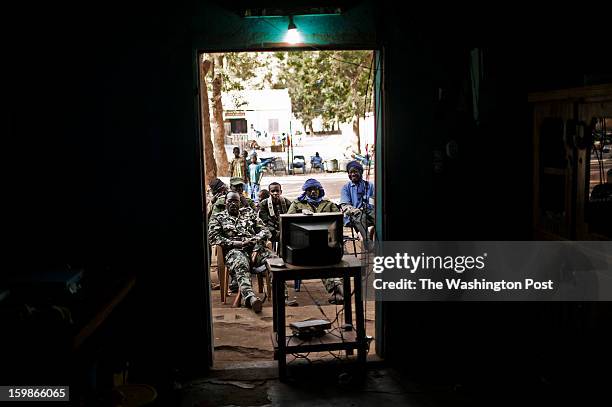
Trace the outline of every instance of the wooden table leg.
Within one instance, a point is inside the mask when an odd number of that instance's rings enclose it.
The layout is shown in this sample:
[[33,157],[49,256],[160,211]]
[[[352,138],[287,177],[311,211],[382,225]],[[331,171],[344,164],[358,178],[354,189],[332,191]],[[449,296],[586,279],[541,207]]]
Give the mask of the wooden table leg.
[[[344,301],[344,319],[345,324],[353,324],[352,317],[352,306],[351,289],[350,276],[344,276],[343,279]],[[354,350],[350,349],[346,351],[347,356],[353,355],[353,351]]]
[[278,318],[276,306],[275,298],[278,298],[278,276],[273,276],[272,285],[273,296],[272,300],[273,322],[273,332],[276,333],[277,331],[277,318]]
[[271,278],[270,273],[267,269],[266,273],[265,278],[266,285],[267,301],[271,301],[273,294],[271,287]]
[[276,327],[277,331],[278,351],[279,379],[283,382],[286,378],[286,338],[285,315],[285,307],[283,291],[285,280],[274,275],[274,280],[277,280],[277,290],[273,299],[273,303],[277,311],[277,325]]
[[362,294],[361,275],[357,274],[354,278],[355,292],[355,299],[356,321],[356,328],[357,340],[359,344],[358,353],[358,361],[363,364],[363,367],[365,370],[366,354],[365,323],[364,318],[364,310]]

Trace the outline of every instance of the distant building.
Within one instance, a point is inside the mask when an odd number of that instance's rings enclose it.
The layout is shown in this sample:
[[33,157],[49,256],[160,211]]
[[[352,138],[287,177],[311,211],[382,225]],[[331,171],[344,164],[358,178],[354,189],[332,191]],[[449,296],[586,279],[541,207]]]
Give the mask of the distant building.
[[233,91],[222,94],[225,128],[228,138],[225,143],[243,146],[247,140],[255,139],[261,146],[270,146],[274,135],[278,141],[281,133],[289,133],[292,116],[291,100],[287,89],[270,89],[268,90],[253,90]]

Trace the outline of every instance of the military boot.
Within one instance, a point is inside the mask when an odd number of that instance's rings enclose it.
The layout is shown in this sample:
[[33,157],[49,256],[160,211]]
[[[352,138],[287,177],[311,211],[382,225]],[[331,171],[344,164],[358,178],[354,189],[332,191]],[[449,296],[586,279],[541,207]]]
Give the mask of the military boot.
[[260,313],[262,309],[262,301],[257,296],[253,295],[252,295],[245,301],[248,307],[249,307],[256,313]]
[[330,297],[327,301],[331,304],[343,304],[344,300],[344,296],[343,285],[337,283],[334,287]]

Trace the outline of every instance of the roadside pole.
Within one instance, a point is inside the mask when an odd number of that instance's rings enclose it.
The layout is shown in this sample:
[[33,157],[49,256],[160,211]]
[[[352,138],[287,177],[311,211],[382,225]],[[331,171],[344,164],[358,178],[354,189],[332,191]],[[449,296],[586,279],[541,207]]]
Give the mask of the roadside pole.
[[290,159],[292,170],[292,174],[294,173],[293,162],[293,149],[292,124],[290,119],[289,124],[289,132],[287,136],[288,152],[290,149],[291,153],[291,157]]

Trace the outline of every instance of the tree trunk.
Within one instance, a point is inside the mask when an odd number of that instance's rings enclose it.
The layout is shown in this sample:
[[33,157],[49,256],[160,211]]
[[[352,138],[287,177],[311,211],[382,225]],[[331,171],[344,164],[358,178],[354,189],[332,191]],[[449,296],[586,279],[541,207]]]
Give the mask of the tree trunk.
[[214,154],[217,167],[217,174],[223,176],[229,176],[229,164],[225,148],[225,131],[223,117],[223,111],[221,95],[222,89],[222,81],[221,70],[223,58],[223,54],[217,54],[214,61],[217,68],[216,73],[213,67],[213,98],[213,120],[214,148]]
[[358,154],[361,154],[360,143],[360,139],[359,118],[359,114],[355,114],[353,118],[352,124],[353,136],[351,141],[353,153],[354,152]]
[[211,60],[203,60],[202,62],[200,74],[200,88],[201,110],[202,125],[203,147],[205,170],[204,174],[205,184],[207,186],[211,180],[217,176],[216,165],[212,140],[211,137],[211,132],[210,115],[208,93],[206,78],[211,68]]
[[360,141],[359,118],[360,114],[359,109],[359,100],[358,85],[359,73],[358,69],[354,77],[351,82],[351,88],[352,106],[354,114],[352,125],[353,131],[351,142],[353,152],[361,155]]

